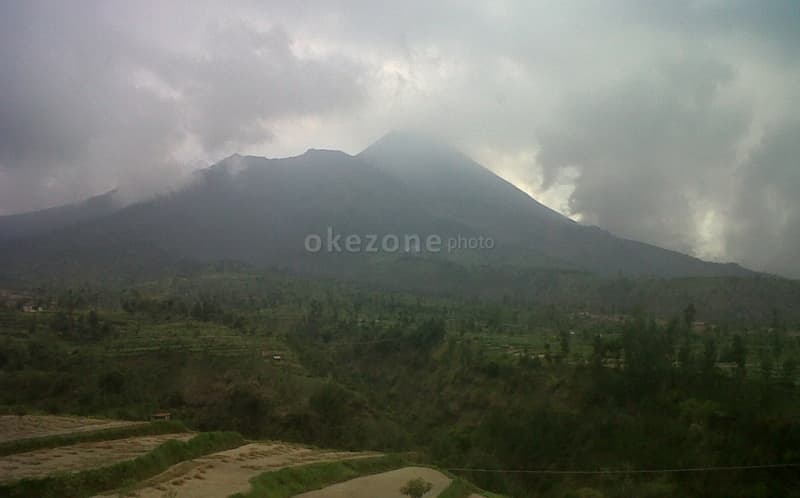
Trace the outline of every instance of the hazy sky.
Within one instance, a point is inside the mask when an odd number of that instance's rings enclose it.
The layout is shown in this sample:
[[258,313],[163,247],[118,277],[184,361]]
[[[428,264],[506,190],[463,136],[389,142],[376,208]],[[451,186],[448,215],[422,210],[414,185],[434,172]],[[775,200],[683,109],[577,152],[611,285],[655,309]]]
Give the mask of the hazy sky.
[[131,198],[177,183],[189,171],[235,152],[272,156],[295,155],[310,147],[338,148],[354,154],[392,128],[432,129],[556,210],[622,235],[717,260],[735,260],[755,268],[800,276],[800,2],[795,0],[513,1],[435,2],[430,0],[372,1],[301,2],[0,1],[0,215],[35,209],[77,200],[119,186]]

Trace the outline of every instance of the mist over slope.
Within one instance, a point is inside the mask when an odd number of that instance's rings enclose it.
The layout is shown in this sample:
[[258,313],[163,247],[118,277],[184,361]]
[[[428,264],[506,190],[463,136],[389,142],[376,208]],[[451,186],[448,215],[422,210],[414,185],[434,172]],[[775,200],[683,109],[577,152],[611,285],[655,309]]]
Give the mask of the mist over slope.
[[[598,228],[580,225],[545,206],[461,153],[426,137],[410,133],[392,132],[355,157],[338,151],[311,149],[299,156],[279,159],[235,155],[197,173],[191,183],[177,191],[119,209],[98,201],[49,211],[66,215],[48,216],[46,211],[21,215],[16,219],[48,219],[48,223],[31,223],[28,231],[8,229],[0,218],[0,247],[6,275],[34,270],[57,273],[66,267],[78,272],[84,267],[113,272],[123,265],[133,271],[178,262],[237,261],[261,267],[285,267],[304,272],[346,276],[370,271],[377,264],[409,256],[402,243],[406,235],[437,236],[443,241],[441,251],[410,255],[461,264],[583,271],[601,275],[708,276],[744,276],[752,273],[736,265],[711,263],[654,246],[618,238]],[[447,250],[446,241],[460,237],[492,239],[492,248]],[[397,236],[401,243],[398,250],[366,251],[366,236]],[[355,234],[363,240],[358,251],[342,249],[347,236]],[[307,238],[311,235],[322,241],[321,251],[307,251]],[[341,236],[331,247],[328,232]]]
[[17,239],[48,232],[74,224],[97,219],[110,214],[124,205],[115,198],[116,191],[110,191],[90,198],[82,202],[55,207],[38,211],[12,215],[0,216],[0,242],[13,239]]
[[414,133],[392,132],[357,155],[391,175],[419,196],[420,201],[439,216],[457,219],[499,240],[498,247],[513,248],[515,255],[543,254],[560,262],[567,267],[604,275],[711,276],[753,274],[737,265],[709,263],[693,257],[647,244],[616,237],[600,228],[583,226],[540,203],[513,185],[459,152]]

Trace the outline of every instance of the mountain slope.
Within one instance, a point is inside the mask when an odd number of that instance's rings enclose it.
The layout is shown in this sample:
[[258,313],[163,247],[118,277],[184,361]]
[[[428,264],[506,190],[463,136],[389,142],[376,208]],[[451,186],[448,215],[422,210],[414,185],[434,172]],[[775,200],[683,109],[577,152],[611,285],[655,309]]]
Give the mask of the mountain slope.
[[234,260],[261,266],[290,267],[314,273],[345,273],[357,266],[364,267],[372,258],[344,252],[341,238],[338,243],[342,250],[312,254],[305,250],[305,238],[316,233],[324,242],[329,226],[338,234],[393,234],[471,233],[471,227],[438,218],[409,200],[410,195],[399,189],[395,180],[357,158],[335,151],[310,150],[303,155],[284,159],[232,156],[209,168],[198,172],[192,182],[181,190],[121,209],[103,218],[66,226],[45,234],[8,241],[0,247],[0,255],[6,263],[0,270],[8,274],[59,274],[59,267],[67,267],[75,277],[85,271],[95,274],[112,272],[122,265],[133,272],[150,271],[177,263]]
[[[597,228],[582,226],[541,204],[479,164],[449,148],[414,134],[391,133],[355,157],[338,151],[312,150],[294,158],[276,159],[234,155],[209,168],[199,171],[188,185],[178,191],[120,209],[98,202],[98,209],[68,207],[25,215],[17,219],[48,220],[34,225],[40,228],[0,241],[1,275],[60,274],[67,270],[76,277],[86,272],[112,275],[124,267],[131,275],[156,271],[177,264],[220,261],[239,261],[263,267],[286,267],[309,273],[351,277],[380,275],[384,264],[409,259],[419,268],[450,264],[577,270],[607,275],[707,276],[751,274],[736,265],[715,264],[642,243],[621,239]],[[456,238],[489,237],[495,242],[492,249],[407,255],[403,249],[404,235],[419,235],[422,240],[434,233],[445,242]],[[365,252],[367,235],[396,235],[400,241],[399,252]],[[361,252],[345,251],[345,238],[351,234],[362,237]],[[317,235],[324,246],[318,254],[306,251],[307,236]],[[327,248],[328,229],[341,236],[330,252]],[[391,270],[384,278],[393,279]]]
[[479,164],[455,150],[416,134],[393,131],[370,146],[357,156],[397,179],[418,195],[430,208],[444,216],[461,220],[472,226],[497,231],[506,230],[510,235],[525,227],[536,228],[575,224],[571,220],[545,206]]
[[115,198],[116,191],[112,191],[92,197],[82,202],[55,207],[38,211],[13,215],[0,216],[0,242],[8,240],[23,238],[45,233],[78,223],[94,220],[110,214],[122,206]]
[[484,234],[497,238],[499,247],[513,247],[517,261],[527,253],[543,254],[566,263],[568,267],[609,275],[622,274],[668,276],[701,276],[748,275],[753,273],[734,264],[716,264],[647,244],[617,237],[599,228],[583,226],[550,209],[484,167],[456,151],[412,133],[392,132],[369,147],[358,156],[396,178],[418,195],[418,200],[438,216],[462,220]]

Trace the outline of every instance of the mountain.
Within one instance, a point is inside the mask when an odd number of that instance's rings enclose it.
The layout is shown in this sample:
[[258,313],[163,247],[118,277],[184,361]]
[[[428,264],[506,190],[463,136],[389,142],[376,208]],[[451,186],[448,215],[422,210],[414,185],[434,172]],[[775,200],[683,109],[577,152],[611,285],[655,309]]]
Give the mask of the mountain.
[[392,132],[369,147],[357,156],[394,177],[419,196],[418,200],[437,216],[458,220],[502,241],[502,247],[511,248],[509,256],[517,262],[534,254],[547,256],[557,266],[582,270],[604,275],[704,276],[739,276],[753,274],[737,265],[712,263],[651,245],[617,237],[599,228],[583,226],[545,206],[486,168],[455,150],[414,133]]
[[13,239],[17,239],[45,233],[74,224],[94,220],[110,214],[121,207],[121,203],[115,199],[116,189],[106,193],[92,197],[82,202],[32,212],[13,215],[0,216],[0,242]]
[[[156,273],[169,265],[237,261],[261,267],[283,267],[315,274],[377,278],[388,267],[410,259],[418,268],[493,266],[581,271],[606,275],[711,276],[752,274],[739,266],[711,263],[646,244],[618,238],[598,228],[582,226],[543,205],[476,162],[449,147],[417,134],[392,132],[354,157],[338,151],[312,149],[297,157],[277,159],[235,155],[195,174],[191,182],[180,190],[122,208],[98,201],[18,216],[13,223],[0,224],[0,255],[4,262],[0,275],[49,275],[94,273],[103,275]],[[405,235],[439,236],[445,245],[454,239],[492,239],[493,248],[452,251],[405,251]],[[399,238],[399,251],[366,251],[367,238],[372,234],[380,241],[393,234]],[[361,252],[348,252],[344,247],[347,234],[361,237]],[[306,250],[309,235],[317,238],[323,249],[316,253]],[[330,252],[327,248],[328,229],[341,236]]]
[[410,190],[420,195],[428,206],[444,216],[462,221],[470,225],[496,231],[502,228],[518,227],[510,230],[508,235],[515,233],[519,226],[574,225],[573,221],[540,203],[481,165],[452,148],[414,133],[393,131],[367,148],[357,156],[389,175],[399,180]]

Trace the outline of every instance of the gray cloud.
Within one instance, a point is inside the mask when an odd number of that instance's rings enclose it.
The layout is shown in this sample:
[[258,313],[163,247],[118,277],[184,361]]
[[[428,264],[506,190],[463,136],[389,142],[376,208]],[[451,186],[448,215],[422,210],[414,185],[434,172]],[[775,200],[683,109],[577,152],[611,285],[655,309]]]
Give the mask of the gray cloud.
[[761,269],[800,276],[800,264],[793,258],[800,240],[800,197],[791,195],[796,189],[798,127],[791,104],[800,98],[800,67],[794,57],[800,45],[800,4],[792,0],[563,1],[433,2],[418,0],[390,3],[359,0],[288,2],[201,2],[5,2],[0,5],[0,65],[0,125],[0,213],[27,210],[74,200],[120,185],[134,198],[175,183],[191,168],[236,151],[275,156],[298,153],[309,147],[337,147],[354,153],[393,127],[414,127],[436,131],[566,213],[624,236],[723,260],[734,259]]
[[112,4],[81,2],[74,6],[58,2],[34,2],[2,5],[2,66],[0,105],[0,212],[30,209],[75,200],[121,184],[127,196],[138,196],[178,181],[187,170],[187,163],[213,159],[255,143],[272,140],[271,121],[288,117],[320,114],[353,108],[364,99],[360,78],[362,69],[357,63],[338,55],[315,59],[300,59],[291,51],[292,39],[281,26],[258,27],[243,19],[207,20],[192,46],[176,50],[164,43],[183,34],[169,32],[165,40],[145,33],[149,15],[130,16],[122,24]]
[[609,89],[577,94],[568,99],[558,118],[545,125],[539,136],[541,146],[539,160],[544,169],[545,188],[561,169],[572,165],[579,170],[569,202],[572,213],[583,215],[585,220],[625,236],[689,252],[699,245],[696,214],[704,209],[716,206],[729,188],[726,176],[731,165],[735,163],[737,146],[747,131],[751,118],[747,105],[725,102],[720,95],[721,90],[732,81],[734,75],[731,68],[712,59],[690,55],[674,60],[658,60],[642,68],[635,77],[621,82]]
[[800,203],[798,193],[800,189],[800,121],[794,120],[769,129],[746,162],[741,172],[742,179],[732,199],[732,209],[726,225],[726,241],[729,252],[734,258],[750,262],[755,266],[777,272],[785,272],[800,278]]

